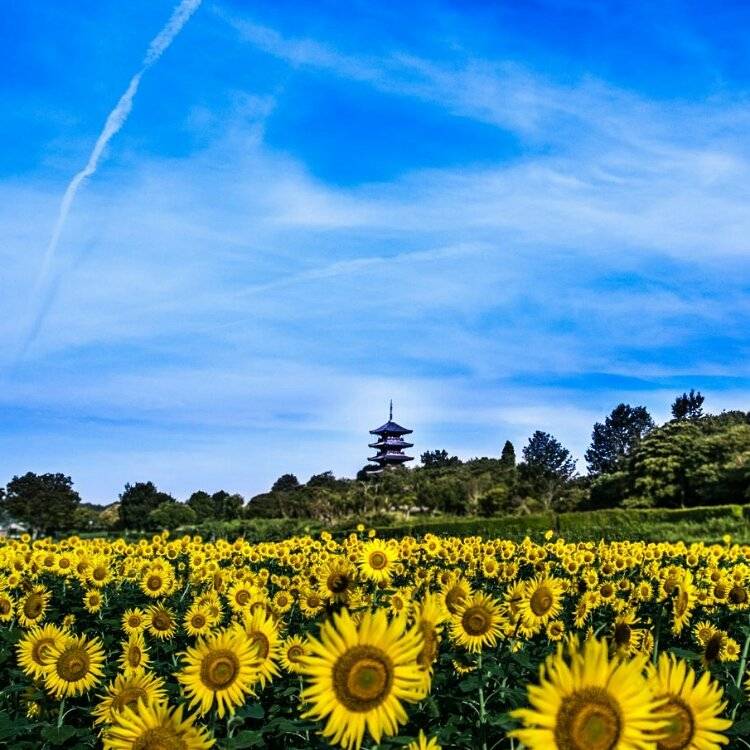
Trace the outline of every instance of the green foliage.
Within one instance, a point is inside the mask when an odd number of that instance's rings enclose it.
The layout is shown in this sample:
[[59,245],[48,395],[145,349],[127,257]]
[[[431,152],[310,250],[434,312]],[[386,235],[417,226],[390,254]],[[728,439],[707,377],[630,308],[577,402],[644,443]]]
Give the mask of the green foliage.
[[645,407],[640,406],[632,407],[628,404],[620,403],[602,423],[595,423],[592,434],[592,442],[585,455],[590,473],[594,475],[616,471],[620,463],[644,435],[654,428],[653,420]]
[[674,419],[679,421],[687,419],[691,420],[700,419],[703,415],[703,411],[702,406],[705,400],[702,394],[691,389],[690,393],[684,393],[676,398],[671,407],[671,412]]
[[8,483],[4,497],[0,498],[0,504],[3,514],[24,525],[34,532],[46,534],[59,530],[67,530],[74,527],[76,511],[80,503],[80,497],[73,487],[73,483],[70,477],[60,473],[39,475],[29,472],[20,477],[16,476]]
[[196,514],[194,510],[186,504],[175,502],[165,502],[149,513],[149,523],[152,528],[173,530],[179,527],[195,523],[196,519]]
[[150,513],[164,503],[175,503],[176,499],[166,493],[158,491],[153,482],[140,482],[133,485],[126,484],[123,492],[120,496],[120,504],[119,508],[121,527],[129,529],[155,529],[159,527],[152,525]]

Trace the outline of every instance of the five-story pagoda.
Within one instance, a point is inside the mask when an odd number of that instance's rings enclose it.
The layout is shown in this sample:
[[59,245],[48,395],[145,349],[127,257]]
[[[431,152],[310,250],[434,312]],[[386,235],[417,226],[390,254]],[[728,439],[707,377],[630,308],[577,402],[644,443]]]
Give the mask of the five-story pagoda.
[[367,460],[378,465],[378,469],[373,469],[371,473],[378,473],[387,468],[399,466],[414,458],[403,453],[403,449],[413,447],[412,443],[404,441],[401,437],[412,433],[413,431],[402,427],[393,421],[393,405],[391,400],[390,404],[389,421],[377,429],[371,430],[370,434],[377,436],[377,441],[369,444],[369,447],[377,449],[377,454]]

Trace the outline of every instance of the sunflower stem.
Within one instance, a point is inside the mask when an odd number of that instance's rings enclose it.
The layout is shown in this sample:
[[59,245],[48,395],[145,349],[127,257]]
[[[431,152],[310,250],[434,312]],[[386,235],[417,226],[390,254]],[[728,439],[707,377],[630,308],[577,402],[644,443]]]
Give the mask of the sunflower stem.
[[[750,632],[746,637],[736,678],[735,682],[737,687],[741,687],[742,681],[745,671],[748,655],[750,648]],[[738,707],[736,704],[732,715],[733,719],[736,712]]]
[[483,681],[484,677],[482,673],[482,653],[480,649],[478,656],[477,663],[477,669],[480,678],[479,697],[479,715],[480,729],[482,740],[482,750],[487,750],[487,746],[485,730],[485,720],[486,716],[485,707],[485,700],[483,686]]
[[57,724],[58,728],[62,727],[63,722],[65,714],[64,710],[65,708],[65,698],[62,698],[59,709]]
[[663,609],[663,605],[659,610],[657,618],[655,630],[654,641],[653,663],[656,664],[657,662],[658,656],[659,640],[661,625]]

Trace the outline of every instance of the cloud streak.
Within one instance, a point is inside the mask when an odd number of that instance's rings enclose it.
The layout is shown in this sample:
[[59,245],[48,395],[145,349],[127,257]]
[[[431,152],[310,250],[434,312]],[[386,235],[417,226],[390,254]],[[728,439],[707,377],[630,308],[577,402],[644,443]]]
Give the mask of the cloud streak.
[[49,306],[49,296],[48,279],[63,230],[77,193],[84,181],[95,173],[105,148],[123,126],[129,115],[143,75],[158,61],[200,5],[203,0],[182,0],[175,8],[168,22],[151,42],[144,57],[140,70],[132,77],[126,89],[109,115],[83,169],[76,173],[67,186],[60,205],[56,221],[37,276],[30,299],[31,319],[20,345],[17,357],[21,358],[33,342],[40,329]]

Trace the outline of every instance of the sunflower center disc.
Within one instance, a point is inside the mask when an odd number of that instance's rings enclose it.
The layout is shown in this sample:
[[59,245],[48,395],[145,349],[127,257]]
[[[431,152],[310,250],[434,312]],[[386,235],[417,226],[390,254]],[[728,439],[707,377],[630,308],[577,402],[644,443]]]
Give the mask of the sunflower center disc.
[[209,653],[203,661],[201,667],[201,677],[202,681],[209,689],[218,690],[226,687],[234,681],[239,671],[239,662],[235,654],[228,650],[221,650]]
[[75,682],[81,679],[87,674],[90,664],[89,656],[85,650],[78,647],[74,647],[62,653],[59,658],[56,666],[57,672],[60,678],[68,682]]
[[287,658],[290,662],[297,663],[304,654],[303,648],[297,645],[293,645],[288,649],[287,654]]
[[675,601],[675,612],[678,616],[682,617],[685,613],[688,607],[689,599],[687,592],[683,589],[680,589],[680,592],[677,597]]
[[30,594],[24,604],[23,610],[26,617],[30,619],[35,619],[40,616],[43,608],[43,600],[41,596],[37,594]]
[[133,750],[188,750],[188,744],[172,730],[165,727],[156,727],[146,731],[137,738],[133,744]]
[[665,711],[670,713],[667,726],[663,729],[667,735],[658,741],[657,746],[660,750],[682,750],[690,747],[694,736],[694,724],[691,712],[683,701],[673,696],[664,707]]
[[491,626],[491,619],[490,614],[482,607],[474,606],[465,610],[462,616],[462,626],[466,633],[471,636],[477,636],[486,634],[489,630]]
[[730,591],[728,597],[730,603],[735,604],[742,604],[746,603],[748,599],[748,595],[746,590],[741,586],[734,586]]
[[172,626],[172,621],[168,614],[164,612],[159,612],[153,616],[152,620],[152,624],[155,629],[161,631],[165,631],[169,630]]
[[327,582],[329,590],[336,594],[346,591],[349,585],[349,580],[347,576],[337,573],[335,573],[330,575]]
[[50,647],[54,642],[53,638],[46,637],[38,640],[33,646],[31,650],[31,655],[34,662],[41,665],[47,654],[49,653]]
[[708,641],[705,648],[704,657],[705,661],[709,663],[715,661],[719,658],[723,642],[723,636],[719,633],[715,633]]
[[553,598],[552,593],[546,586],[542,586],[533,593],[530,599],[530,607],[533,613],[538,617],[544,616],[551,608],[553,603]]
[[129,686],[123,689],[112,701],[112,709],[121,713],[125,707],[135,707],[139,699],[147,699],[148,696],[145,690],[139,687]]
[[618,744],[621,733],[621,719],[618,705],[605,689],[597,688],[587,688],[576,692],[564,699],[557,714],[555,730],[555,739],[560,750],[613,750]]
[[366,712],[382,704],[389,695],[393,681],[393,666],[391,660],[381,649],[371,646],[355,646],[340,656],[333,668],[333,686],[339,700],[351,711]]
[[236,593],[235,598],[236,603],[242,606],[246,605],[250,599],[250,593],[246,590],[241,590]]
[[372,568],[376,570],[381,570],[387,566],[387,558],[385,554],[381,552],[377,551],[370,554],[369,559],[369,563]]
[[631,629],[629,625],[625,623],[619,623],[615,625],[614,636],[615,643],[619,646],[629,645],[631,638]]
[[10,613],[11,609],[11,605],[10,601],[6,599],[2,599],[0,602],[0,615],[6,615]]
[[140,648],[134,645],[129,647],[128,654],[128,662],[130,666],[134,668],[139,666],[141,662],[142,653]]
[[257,656],[261,659],[266,659],[270,652],[270,643],[266,635],[257,631],[252,633],[248,634],[253,644],[257,646],[258,651]]
[[148,577],[147,584],[147,588],[151,591],[157,591],[161,588],[162,584],[162,580],[159,576],[153,575]]

